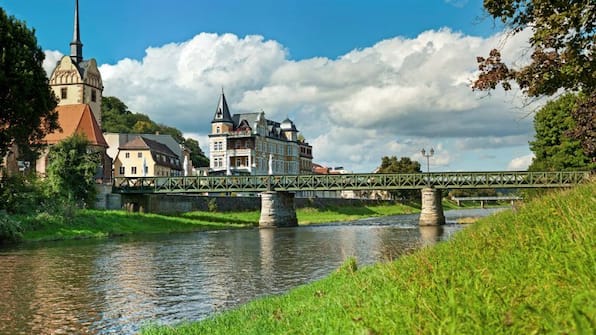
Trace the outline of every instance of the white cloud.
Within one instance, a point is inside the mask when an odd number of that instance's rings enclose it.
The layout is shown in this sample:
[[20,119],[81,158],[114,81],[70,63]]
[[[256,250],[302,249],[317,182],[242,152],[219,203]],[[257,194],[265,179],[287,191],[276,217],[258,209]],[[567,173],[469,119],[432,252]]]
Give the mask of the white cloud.
[[[207,151],[205,142],[221,88],[225,89],[232,113],[249,112],[264,110],[267,117],[279,121],[289,116],[312,145],[316,162],[360,172],[372,171],[380,162],[382,156],[406,156],[423,162],[418,153],[423,146],[445,146],[434,159],[435,166],[456,169],[504,169],[512,156],[503,157],[503,148],[516,147],[527,141],[531,132],[531,120],[522,117],[528,112],[516,108],[521,105],[520,94],[495,91],[487,98],[484,93],[472,92],[469,84],[477,74],[476,56],[487,55],[489,50],[502,44],[504,37],[499,35],[484,39],[465,35],[446,29],[427,31],[412,39],[397,37],[381,41],[370,47],[352,51],[336,59],[315,58],[296,61],[288,59],[288,52],[280,43],[257,36],[240,37],[230,34],[221,35],[202,33],[187,41],[149,48],[142,60],[124,59],[112,65],[105,64],[100,66],[105,88],[104,95],[116,96],[125,102],[131,111],[147,114],[156,121],[176,127],[200,139],[203,149]],[[511,56],[526,48],[527,35],[520,34],[510,38],[503,52],[513,60],[523,60],[522,56]],[[465,162],[465,152],[485,147],[487,156],[500,157],[483,161]],[[500,148],[498,153],[491,153],[492,148]]]
[[45,53],[45,58],[42,65],[48,77],[48,79],[51,75],[53,70],[56,66],[58,61],[64,56],[61,52],[52,50],[46,50]]
[[523,171],[527,170],[527,169],[532,162],[534,155],[532,154],[514,158],[508,163],[507,170],[514,171]]

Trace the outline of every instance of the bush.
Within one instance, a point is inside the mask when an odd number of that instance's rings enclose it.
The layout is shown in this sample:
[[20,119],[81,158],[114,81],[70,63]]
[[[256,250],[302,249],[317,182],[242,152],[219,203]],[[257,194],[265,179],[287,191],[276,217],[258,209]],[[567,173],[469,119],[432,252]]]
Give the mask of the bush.
[[23,236],[23,230],[19,222],[15,220],[5,213],[0,212],[0,244],[7,241],[10,242],[15,242],[21,240]]
[[0,179],[0,209],[4,209],[11,214],[22,214],[34,212],[38,209],[43,197],[43,195],[38,184],[38,181],[35,175],[23,175],[19,174],[8,176],[5,173]]
[[210,212],[217,212],[218,208],[216,199],[214,198],[213,198],[209,200],[207,204],[208,210]]

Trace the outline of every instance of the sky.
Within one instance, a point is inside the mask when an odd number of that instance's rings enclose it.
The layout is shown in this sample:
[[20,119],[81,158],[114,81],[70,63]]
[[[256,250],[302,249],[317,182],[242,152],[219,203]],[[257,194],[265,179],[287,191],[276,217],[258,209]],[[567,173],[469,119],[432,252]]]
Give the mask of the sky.
[[[420,162],[425,172],[427,160],[419,151],[434,148],[435,155],[429,158],[430,171],[489,171],[526,169],[532,158],[528,143],[533,137],[533,113],[537,105],[528,103],[519,91],[473,92],[469,86],[477,74],[476,56],[487,56],[490,49],[500,47],[506,61],[518,67],[527,60],[529,33],[524,32],[511,37],[482,10],[482,0],[243,0],[117,0],[79,0],[80,27],[84,59],[96,58],[103,80],[105,96],[116,96],[134,112],[149,115],[154,121],[178,128],[187,136],[199,140],[202,149],[208,154],[208,134],[222,87],[232,113],[264,111],[267,118],[278,121],[289,117],[313,148],[314,162],[355,172],[371,172],[379,165],[383,156],[409,157]],[[68,52],[73,33],[74,0],[0,0],[0,7],[35,30],[38,43],[46,53],[45,68],[50,74],[58,59]]]

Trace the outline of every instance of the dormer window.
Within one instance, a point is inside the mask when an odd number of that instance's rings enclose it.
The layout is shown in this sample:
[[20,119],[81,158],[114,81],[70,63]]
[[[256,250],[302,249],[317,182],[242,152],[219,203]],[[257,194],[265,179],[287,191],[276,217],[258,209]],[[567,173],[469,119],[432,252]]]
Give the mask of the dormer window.
[[216,113],[216,119],[222,119],[223,117],[223,113],[221,108],[218,108],[217,112]]

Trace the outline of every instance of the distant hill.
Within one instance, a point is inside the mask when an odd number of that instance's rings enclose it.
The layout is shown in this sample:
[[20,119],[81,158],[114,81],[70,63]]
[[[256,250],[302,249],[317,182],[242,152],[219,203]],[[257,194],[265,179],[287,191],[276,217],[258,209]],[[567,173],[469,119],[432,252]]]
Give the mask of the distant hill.
[[140,133],[153,134],[155,133],[171,135],[177,142],[184,145],[190,150],[192,163],[194,167],[209,167],[209,160],[201,149],[198,141],[191,138],[184,138],[181,131],[176,128],[154,122],[147,115],[131,112],[125,104],[121,100],[116,97],[107,96],[102,98],[102,129],[104,132],[121,133]]

